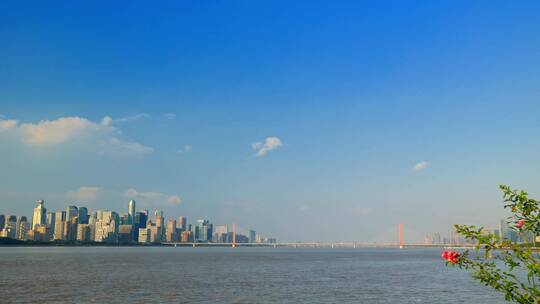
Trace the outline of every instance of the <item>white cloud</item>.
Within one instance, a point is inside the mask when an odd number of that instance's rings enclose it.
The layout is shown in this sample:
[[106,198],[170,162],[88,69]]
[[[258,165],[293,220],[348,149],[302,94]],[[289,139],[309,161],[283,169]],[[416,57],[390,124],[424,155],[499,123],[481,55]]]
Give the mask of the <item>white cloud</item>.
[[153,149],[136,142],[125,141],[119,138],[121,131],[117,128],[112,126],[113,119],[106,115],[100,122],[94,122],[82,117],[63,117],[53,120],[43,120],[36,123],[21,123],[16,120],[4,120],[0,119],[0,131],[8,131],[18,136],[23,143],[31,147],[51,146],[63,144],[75,141],[84,142],[86,147],[96,147],[102,154],[127,155],[138,155],[152,153]]
[[101,154],[111,155],[115,156],[132,155],[143,155],[152,153],[155,150],[151,147],[148,147],[136,142],[123,141],[115,137],[109,139],[109,143],[101,152]]
[[257,157],[261,157],[267,154],[269,151],[277,149],[282,146],[281,140],[279,138],[275,137],[267,137],[264,143],[261,142],[257,142],[252,144],[252,149],[257,151],[256,155]]
[[172,205],[177,205],[181,203],[181,198],[177,195],[172,195],[167,198],[167,202]]
[[170,195],[158,192],[140,192],[133,188],[129,188],[125,193],[125,197],[141,201],[145,204],[150,205],[178,205],[182,202],[180,196],[176,195]]
[[115,122],[122,123],[135,121],[148,118],[150,117],[150,115],[146,113],[141,113],[131,116],[129,116],[117,119],[114,119],[113,122]]
[[19,125],[19,129],[23,132],[23,140],[27,143],[33,145],[41,145],[58,144],[95,132],[110,132],[114,129],[94,123],[85,118],[77,117],[64,117],[51,121],[47,120],[43,120],[36,124],[32,123],[23,123]]
[[163,114],[163,117],[169,120],[171,120],[175,119],[177,115],[173,113],[165,113],[167,114]]
[[108,127],[109,126],[112,124],[113,120],[110,116],[105,116],[102,120],[101,124],[104,126]]
[[6,131],[14,128],[17,127],[18,121],[16,120],[0,120],[0,132]]
[[420,162],[414,165],[413,170],[416,171],[421,171],[427,169],[430,165],[430,163],[423,161],[421,162]]
[[186,153],[192,150],[192,146],[190,145],[184,145],[184,147],[183,147],[176,152],[180,153]]
[[68,194],[69,197],[76,200],[78,202],[87,202],[94,201],[97,197],[99,193],[102,189],[101,187],[85,186],[81,186],[83,187],[79,187],[76,191],[70,191]]

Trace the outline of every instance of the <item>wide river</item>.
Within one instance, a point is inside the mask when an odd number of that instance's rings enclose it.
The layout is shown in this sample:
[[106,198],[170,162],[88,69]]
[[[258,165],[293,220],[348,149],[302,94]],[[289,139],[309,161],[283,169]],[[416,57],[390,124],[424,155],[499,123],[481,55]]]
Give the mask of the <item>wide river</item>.
[[325,249],[215,248],[117,247],[0,247],[0,303],[393,303],[505,303],[501,295],[473,280],[467,272],[445,266],[438,249]]

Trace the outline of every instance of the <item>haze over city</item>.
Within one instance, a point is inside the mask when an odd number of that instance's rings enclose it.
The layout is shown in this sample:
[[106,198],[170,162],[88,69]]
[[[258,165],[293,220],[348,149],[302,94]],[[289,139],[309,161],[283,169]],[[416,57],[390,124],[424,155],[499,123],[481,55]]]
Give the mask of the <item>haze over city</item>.
[[93,210],[104,209],[124,211],[131,198],[137,201],[139,209],[162,209],[167,217],[209,218],[213,223],[251,226],[283,241],[329,241],[396,242],[398,222],[404,223],[406,241],[421,242],[426,233],[446,233],[453,223],[496,225],[504,216],[498,185],[502,183],[525,189],[538,198],[540,173],[538,133],[540,46],[537,31],[540,26],[535,10],[502,2],[485,5],[463,1],[443,3],[348,3],[333,5],[327,3],[253,2],[248,6],[239,2],[195,3],[167,3],[156,7],[140,2],[51,5],[39,2],[23,9],[22,3],[0,3],[0,214],[31,215],[37,199],[45,199],[48,210],[63,210],[72,203]]

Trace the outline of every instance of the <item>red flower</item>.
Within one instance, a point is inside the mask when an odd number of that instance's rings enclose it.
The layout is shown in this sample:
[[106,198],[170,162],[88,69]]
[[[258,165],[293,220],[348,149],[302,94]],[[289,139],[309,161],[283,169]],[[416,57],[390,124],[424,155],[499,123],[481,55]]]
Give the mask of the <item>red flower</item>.
[[519,220],[517,224],[518,229],[519,228],[522,228],[525,223],[525,220]]
[[457,252],[451,251],[444,251],[441,255],[442,258],[453,264],[457,264],[458,263],[458,259],[460,256],[461,255]]

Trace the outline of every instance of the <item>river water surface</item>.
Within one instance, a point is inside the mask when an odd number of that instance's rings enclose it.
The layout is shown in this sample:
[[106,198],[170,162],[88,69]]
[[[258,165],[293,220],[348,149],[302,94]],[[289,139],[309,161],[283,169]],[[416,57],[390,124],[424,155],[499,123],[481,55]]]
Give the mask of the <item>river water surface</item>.
[[393,303],[504,303],[502,295],[494,292],[472,279],[469,273],[445,266],[438,249],[304,249],[262,248],[189,248],[153,247],[0,247],[0,303]]

